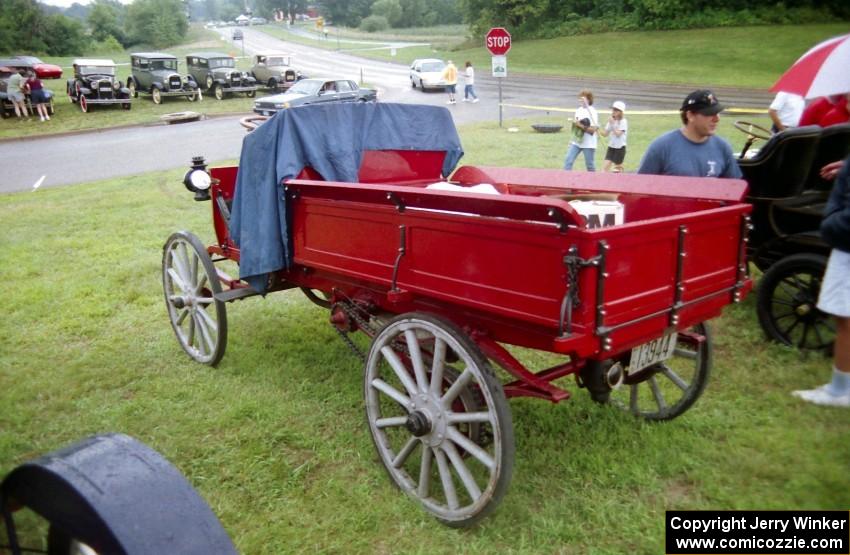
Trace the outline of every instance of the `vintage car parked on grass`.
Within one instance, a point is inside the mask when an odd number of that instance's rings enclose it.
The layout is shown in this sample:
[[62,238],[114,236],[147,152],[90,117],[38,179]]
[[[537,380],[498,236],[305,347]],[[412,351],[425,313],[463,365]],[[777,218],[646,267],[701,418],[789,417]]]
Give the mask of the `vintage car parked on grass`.
[[131,109],[131,92],[129,88],[122,86],[121,81],[116,79],[114,61],[107,59],[82,59],[75,59],[73,64],[74,78],[67,81],[67,93],[72,103],[79,103],[81,110],[86,113],[90,106],[105,104],[120,104],[123,109],[127,110]]
[[150,94],[154,104],[160,104],[163,97],[172,96],[185,96],[191,102],[197,100],[200,94],[199,85],[190,74],[184,78],[177,71],[178,61],[176,57],[169,54],[152,52],[154,53],[131,53],[132,76],[127,79],[127,87],[136,98],[139,93]]
[[342,79],[326,78],[312,78],[299,81],[285,93],[260,98],[255,101],[253,112],[263,115],[272,115],[279,110],[302,105],[338,102],[363,102],[376,101],[376,90],[360,88],[354,81]]
[[[17,68],[4,66],[0,66],[0,117],[5,118],[11,117],[14,113],[14,107],[11,101],[8,97],[8,81],[13,72],[17,72]],[[48,114],[54,115],[54,94],[51,90],[44,88],[44,92],[48,100]],[[27,105],[31,115],[36,112],[27,93],[26,98]]]
[[444,89],[446,84],[442,77],[442,73],[446,65],[444,61],[439,59],[417,59],[411,64],[410,69],[409,76],[412,88],[419,88],[424,91],[428,89]]
[[22,67],[30,68],[34,70],[39,79],[57,79],[62,77],[62,68],[57,65],[45,63],[37,57],[21,55],[17,55],[10,58],[0,60],[0,66],[15,68]]
[[235,68],[235,60],[231,55],[220,53],[194,53],[186,56],[188,72],[201,87],[208,91],[212,91],[216,99],[222,100],[226,94],[244,93],[249,97],[255,97],[257,88],[256,80],[245,72],[240,71]]
[[256,80],[258,85],[264,85],[273,90],[284,89],[288,89],[298,81],[304,77],[300,72],[292,66],[292,55],[283,53],[262,53],[254,56],[254,64],[251,71]]

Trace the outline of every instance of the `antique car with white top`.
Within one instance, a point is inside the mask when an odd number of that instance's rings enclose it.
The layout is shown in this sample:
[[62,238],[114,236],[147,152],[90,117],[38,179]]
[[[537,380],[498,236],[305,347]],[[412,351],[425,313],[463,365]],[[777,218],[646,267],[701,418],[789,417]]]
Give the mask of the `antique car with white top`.
[[72,103],[78,103],[83,112],[87,112],[92,105],[119,105],[126,110],[131,109],[131,91],[118,80],[115,75],[115,63],[108,59],[89,59],[79,58],[74,60],[73,65],[74,78],[67,81],[67,93]]
[[205,90],[212,93],[216,99],[221,100],[228,94],[243,93],[249,97],[256,96],[257,85],[256,80],[246,72],[236,69],[235,57],[222,53],[193,53],[186,56],[188,72],[197,83]]
[[304,77],[300,71],[293,67],[292,62],[293,55],[284,53],[262,53],[254,56],[254,63],[251,72],[259,85],[264,85],[272,90],[284,90],[288,89]]

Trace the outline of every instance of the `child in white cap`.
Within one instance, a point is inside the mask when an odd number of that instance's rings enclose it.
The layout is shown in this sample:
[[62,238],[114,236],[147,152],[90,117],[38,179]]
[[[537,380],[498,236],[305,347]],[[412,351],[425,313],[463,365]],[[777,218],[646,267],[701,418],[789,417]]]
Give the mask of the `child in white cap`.
[[602,135],[609,138],[603,169],[604,172],[611,171],[612,167],[614,172],[619,173],[623,171],[623,164],[626,152],[626,145],[628,125],[624,114],[626,107],[624,102],[620,101],[615,101],[612,105],[612,112],[604,129],[599,130]]

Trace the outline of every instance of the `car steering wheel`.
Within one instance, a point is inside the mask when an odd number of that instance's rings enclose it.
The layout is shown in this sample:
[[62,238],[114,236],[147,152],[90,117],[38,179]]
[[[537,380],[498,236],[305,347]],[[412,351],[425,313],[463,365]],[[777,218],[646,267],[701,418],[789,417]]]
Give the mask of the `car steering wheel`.
[[741,151],[739,159],[744,159],[746,153],[755,141],[756,139],[769,140],[773,133],[761,126],[750,122],[738,120],[733,123],[734,127],[747,135],[747,139]]

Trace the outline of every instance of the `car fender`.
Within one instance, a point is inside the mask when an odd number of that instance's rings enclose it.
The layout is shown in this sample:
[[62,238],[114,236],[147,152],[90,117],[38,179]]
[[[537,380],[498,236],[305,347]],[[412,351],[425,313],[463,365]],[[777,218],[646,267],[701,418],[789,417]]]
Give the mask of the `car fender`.
[[86,95],[90,95],[92,92],[92,90],[86,87],[82,86],[81,86],[79,90],[80,90],[80,94],[85,96]]
[[137,90],[141,88],[139,81],[136,77],[131,75],[132,76],[128,77],[127,84],[128,88],[131,81],[134,83]]
[[119,90],[123,95],[130,95],[130,89],[122,86]]
[[155,88],[159,89],[160,91],[165,90],[165,88],[162,83],[161,81],[153,81],[151,85],[151,90]]

